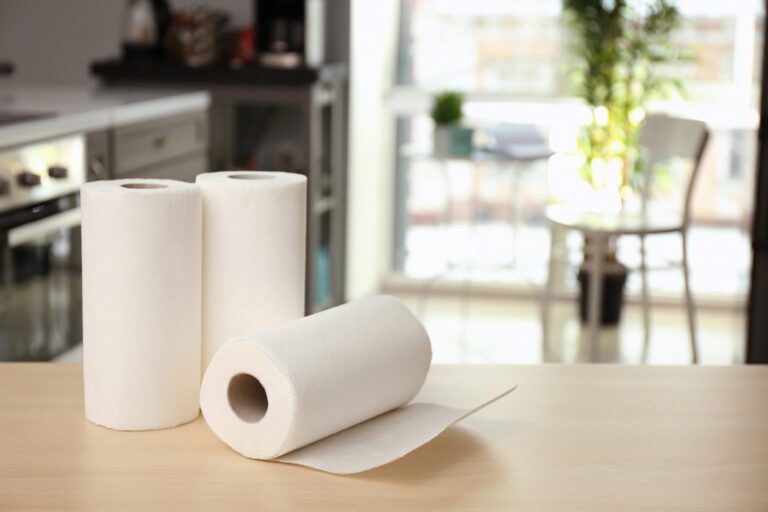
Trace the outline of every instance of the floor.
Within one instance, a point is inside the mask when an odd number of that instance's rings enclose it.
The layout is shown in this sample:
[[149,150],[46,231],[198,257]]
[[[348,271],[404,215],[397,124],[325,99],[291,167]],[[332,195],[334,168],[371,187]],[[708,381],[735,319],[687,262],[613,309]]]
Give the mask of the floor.
[[[585,328],[580,325],[574,300],[561,300],[554,303],[551,315],[551,342],[547,355],[543,351],[539,287],[532,285],[528,294],[499,294],[493,295],[479,291],[447,291],[438,288],[424,294],[426,288],[386,289],[409,306],[425,325],[431,337],[435,363],[506,363],[533,364],[545,362],[570,363],[595,361],[600,362],[638,364],[690,364],[689,332],[684,308],[680,305],[657,305],[652,308],[652,331],[647,353],[643,354],[643,333],[640,307],[636,304],[625,304],[620,326],[602,329],[597,353],[591,357]],[[731,307],[699,307],[697,314],[697,336],[701,363],[723,365],[744,363],[746,316],[743,303],[734,301]],[[82,362],[82,344],[55,358],[61,362]]]
[[[425,324],[433,345],[433,362],[438,364],[467,363],[471,364],[494,363],[534,364],[543,362],[562,363],[591,362],[585,332],[579,324],[573,303],[564,301],[553,306],[552,341],[549,354],[544,358],[542,346],[539,301],[528,298],[472,297],[464,301],[461,295],[441,293],[426,297],[410,292],[395,293]],[[654,307],[652,314],[652,334],[647,356],[643,358],[643,337],[640,307],[626,304],[620,327],[602,329],[599,351],[594,360],[602,363],[651,364],[690,364],[690,346],[684,308],[675,306]],[[743,309],[708,309],[698,311],[698,345],[702,364],[726,365],[744,363],[745,313]],[[82,344],[57,357],[56,362],[82,362]]]
[[[682,302],[682,273],[679,267],[649,273],[649,285],[654,301],[650,342],[645,353],[641,311],[636,301],[624,307],[622,320],[618,327],[602,329],[596,355],[590,355],[587,331],[578,321],[575,300],[561,300],[553,307],[550,326],[551,344],[545,357],[543,348],[540,303],[541,290],[546,279],[549,248],[549,230],[544,223],[522,223],[516,234],[508,224],[493,221],[470,225],[464,224],[411,226],[408,232],[403,280],[386,290],[410,305],[425,324],[432,339],[435,363],[530,363],[552,362],[571,363],[592,361],[637,364],[690,364],[690,342],[687,318]],[[698,300],[697,331],[700,362],[704,364],[737,364],[743,362],[746,333],[745,299],[749,284],[750,251],[748,235],[735,227],[695,226],[689,232],[691,278],[694,297]],[[680,259],[680,237],[663,235],[648,238],[649,267],[655,268]],[[571,297],[578,290],[574,272],[580,262],[582,238],[572,231],[565,242],[571,257],[571,265],[561,268],[565,281],[558,285],[557,291]],[[632,268],[639,266],[639,241],[632,237],[621,237],[618,258]],[[637,272],[631,272],[627,283],[626,294],[637,298],[641,281]],[[515,289],[522,293],[483,293],[492,287]]]
[[[549,248],[549,229],[543,222],[523,223],[516,232],[507,224],[494,221],[471,225],[458,223],[446,226],[434,225],[411,226],[407,233],[405,262],[402,271],[405,276],[418,279],[429,278],[437,274],[464,276],[466,267],[471,267],[471,280],[541,286],[546,277]],[[689,232],[691,278],[694,293],[712,298],[743,300],[748,290],[751,258],[749,234],[733,226],[706,226],[694,225]],[[681,243],[678,235],[657,235],[647,238],[648,266],[658,269],[681,259]],[[682,275],[678,268],[649,272],[649,286],[654,294],[680,296],[683,287]],[[619,260],[634,268],[639,267],[639,242],[636,237],[626,236],[619,239]],[[565,242],[574,262],[581,258],[582,239],[578,233],[572,231]],[[640,288],[640,278],[633,272],[627,284],[629,292],[637,292]],[[514,269],[508,267],[513,263]]]
[[[393,292],[424,322],[433,344],[433,363],[505,363],[534,364],[544,362],[571,363],[595,361],[607,363],[690,364],[690,344],[684,308],[676,306],[657,306],[652,309],[652,332],[647,354],[644,360],[641,309],[636,305],[625,305],[619,328],[602,329],[598,353],[590,359],[586,330],[580,326],[573,301],[562,301],[553,307],[551,329],[553,334],[549,355],[543,356],[539,300],[532,298],[472,297],[465,301],[460,294],[433,293],[427,298],[412,292]],[[698,345],[701,364],[727,365],[743,363],[746,327],[744,308],[708,308],[698,310]]]

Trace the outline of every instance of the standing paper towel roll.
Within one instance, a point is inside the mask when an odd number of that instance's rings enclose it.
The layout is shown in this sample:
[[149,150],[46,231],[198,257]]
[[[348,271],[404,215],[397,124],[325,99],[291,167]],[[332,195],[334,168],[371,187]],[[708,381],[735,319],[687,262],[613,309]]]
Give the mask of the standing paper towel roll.
[[294,173],[226,171],[198,175],[196,180],[201,189],[203,200],[203,371],[217,350],[228,339],[300,317],[304,315],[306,206],[306,177]]
[[214,432],[235,450],[250,458],[271,459],[309,466],[329,472],[346,474],[367,470],[399,458],[433,438],[449,426],[487,404],[471,410],[456,409],[433,404],[413,404],[401,407],[415,397],[424,383],[431,362],[431,348],[427,332],[408,309],[392,297],[378,296],[347,304],[248,336],[229,341],[216,354],[203,379],[200,402],[204,417]]
[[82,210],[85,412],[88,419],[103,426],[121,430],[141,430],[173,427],[197,418],[200,375],[201,330],[201,199],[198,186],[170,180],[133,180],[88,182],[82,189]]

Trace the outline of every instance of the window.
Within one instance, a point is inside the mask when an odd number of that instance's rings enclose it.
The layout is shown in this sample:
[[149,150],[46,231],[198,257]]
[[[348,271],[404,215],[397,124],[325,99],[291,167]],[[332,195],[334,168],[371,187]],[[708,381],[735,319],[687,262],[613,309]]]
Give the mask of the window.
[[[403,0],[397,85],[389,101],[398,115],[397,131],[398,153],[394,272],[413,278],[427,278],[440,273],[465,277],[465,263],[472,263],[472,278],[518,285],[539,284],[545,275],[548,234],[543,212],[550,200],[567,197],[579,186],[575,137],[589,110],[568,93],[568,36],[560,0]],[[717,1],[684,0],[677,3],[685,19],[674,39],[697,58],[675,70],[686,83],[687,95],[652,107],[702,119],[710,123],[711,140],[695,194],[691,239],[694,291],[742,298],[747,289],[749,265],[749,220],[751,216],[755,164],[759,67],[764,29],[763,3],[751,0]],[[501,166],[485,162],[445,162],[429,158],[433,125],[427,114],[432,92],[454,88],[466,92],[465,112],[471,124],[536,123],[556,155],[532,165]],[[653,292],[679,294],[680,282],[665,275],[650,284]],[[662,259],[678,252],[676,245],[662,243],[648,249]],[[706,249],[713,245],[727,249],[716,255]],[[620,253],[631,259],[631,241]],[[630,290],[639,284],[630,281]]]

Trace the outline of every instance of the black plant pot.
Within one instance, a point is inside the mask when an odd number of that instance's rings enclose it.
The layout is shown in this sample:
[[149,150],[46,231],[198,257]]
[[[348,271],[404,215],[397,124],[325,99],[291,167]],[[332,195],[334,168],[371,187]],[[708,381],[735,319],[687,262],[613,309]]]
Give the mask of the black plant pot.
[[[600,325],[617,325],[620,320],[623,303],[624,289],[626,283],[628,272],[626,268],[622,267],[616,271],[604,274],[602,280],[602,289],[600,309]],[[589,272],[582,268],[578,271],[577,278],[580,285],[579,310],[582,323],[588,323],[588,312],[590,288],[590,280],[591,276]]]

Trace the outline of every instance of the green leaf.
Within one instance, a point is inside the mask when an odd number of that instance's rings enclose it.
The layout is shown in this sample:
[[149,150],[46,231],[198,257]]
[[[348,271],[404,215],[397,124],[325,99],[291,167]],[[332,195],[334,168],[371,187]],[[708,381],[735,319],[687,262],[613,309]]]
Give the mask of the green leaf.
[[455,91],[446,91],[434,96],[433,105],[431,112],[431,117],[437,125],[449,125],[459,123],[463,118],[463,94]]

